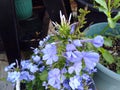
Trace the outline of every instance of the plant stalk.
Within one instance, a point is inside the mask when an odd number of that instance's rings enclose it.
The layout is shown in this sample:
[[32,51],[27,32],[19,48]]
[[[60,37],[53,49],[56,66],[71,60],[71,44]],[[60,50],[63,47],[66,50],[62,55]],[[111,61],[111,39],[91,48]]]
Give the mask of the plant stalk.
[[20,90],[20,81],[19,78],[16,82],[16,90]]

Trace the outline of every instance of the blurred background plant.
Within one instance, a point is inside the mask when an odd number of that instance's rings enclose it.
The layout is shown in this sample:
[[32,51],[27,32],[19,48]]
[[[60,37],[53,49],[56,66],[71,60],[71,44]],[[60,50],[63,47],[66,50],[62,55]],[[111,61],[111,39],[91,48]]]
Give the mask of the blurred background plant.
[[94,0],[95,4],[94,2],[96,8],[98,8],[100,12],[103,12],[107,17],[108,23],[110,27],[111,28],[115,28],[116,24],[116,23],[120,18],[120,12],[118,12],[113,18],[111,14],[114,12],[112,11],[118,9],[119,11],[120,7],[120,0]]

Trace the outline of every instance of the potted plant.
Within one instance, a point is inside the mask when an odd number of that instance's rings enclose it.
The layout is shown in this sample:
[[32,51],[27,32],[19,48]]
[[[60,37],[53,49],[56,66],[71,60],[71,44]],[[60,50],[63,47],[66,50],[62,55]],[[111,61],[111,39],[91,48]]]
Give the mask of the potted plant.
[[[108,0],[108,2],[107,2],[104,0],[102,0],[102,3],[101,0],[95,0],[98,5],[99,10],[103,12],[104,12],[107,17],[107,21],[109,22],[104,22],[95,24],[90,26],[90,27],[86,29],[84,33],[86,33],[87,36],[102,35],[103,35],[108,38],[105,41],[104,46],[107,50],[107,51],[102,48],[99,48],[98,51],[101,52],[102,57],[103,57],[101,61],[103,62],[99,63],[98,63],[96,67],[98,68],[98,72],[96,73],[95,74],[94,78],[96,86],[98,89],[99,90],[118,90],[119,87],[120,89],[120,84],[119,86],[120,80],[120,52],[119,54],[120,50],[119,51],[120,47],[120,44],[116,42],[119,42],[120,40],[120,36],[119,38],[120,32],[120,24],[116,22],[119,20],[120,16],[120,12],[118,12],[116,16],[112,17],[111,15],[112,11],[111,13],[113,7],[112,6],[114,5],[110,4],[112,1],[113,0]],[[116,7],[117,5],[119,3],[116,3]],[[119,0],[116,1],[119,2],[120,2]],[[115,4],[114,1],[113,3]]]
[[23,20],[27,19],[32,16],[32,0],[14,0],[15,7],[16,15],[19,20]]
[[[88,38],[83,35],[79,30],[78,28],[74,29],[77,23],[74,23],[70,25],[70,17],[69,20],[66,20],[65,16],[60,13],[61,24],[56,23],[52,22],[55,26],[56,30],[50,35],[49,35],[45,38],[39,42],[39,47],[33,50],[33,54],[29,60],[22,60],[20,64],[13,63],[5,68],[5,71],[9,72],[8,73],[8,75],[7,80],[11,82],[16,86],[16,90],[20,90],[20,82],[25,83],[26,87],[26,90],[53,90],[92,90],[96,90],[94,83],[92,79],[92,74],[97,70],[94,68],[99,61],[100,55],[91,49],[90,46],[94,46],[96,48],[100,47],[103,45],[104,41],[102,36],[97,36],[93,38]],[[86,11],[81,13],[81,17],[84,23],[84,21],[83,17],[86,13]],[[96,42],[100,42],[98,43],[96,45]],[[15,65],[17,66],[15,69]],[[82,24],[80,27],[81,28]]]

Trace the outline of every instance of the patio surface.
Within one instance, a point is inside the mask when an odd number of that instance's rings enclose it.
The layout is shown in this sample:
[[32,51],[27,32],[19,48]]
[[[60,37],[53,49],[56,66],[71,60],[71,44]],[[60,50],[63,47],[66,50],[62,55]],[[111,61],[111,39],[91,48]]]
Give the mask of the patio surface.
[[[7,76],[7,74],[4,70],[5,66],[9,65],[8,64],[6,55],[3,51],[3,53],[0,53],[0,79],[6,78]],[[0,80],[0,90],[14,90],[12,86],[9,82]]]

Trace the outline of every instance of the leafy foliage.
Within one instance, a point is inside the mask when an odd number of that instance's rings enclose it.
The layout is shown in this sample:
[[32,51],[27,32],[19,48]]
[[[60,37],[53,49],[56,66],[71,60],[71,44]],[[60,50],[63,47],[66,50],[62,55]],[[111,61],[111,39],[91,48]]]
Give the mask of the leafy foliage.
[[113,18],[112,15],[113,12],[112,11],[117,8],[119,8],[120,4],[120,0],[95,0],[96,4],[97,2],[96,6],[99,10],[100,11],[104,13],[107,17],[108,23],[111,28],[115,28],[116,24],[116,23],[120,18],[120,12],[118,12]]

